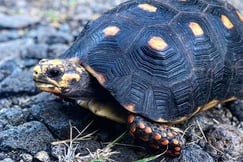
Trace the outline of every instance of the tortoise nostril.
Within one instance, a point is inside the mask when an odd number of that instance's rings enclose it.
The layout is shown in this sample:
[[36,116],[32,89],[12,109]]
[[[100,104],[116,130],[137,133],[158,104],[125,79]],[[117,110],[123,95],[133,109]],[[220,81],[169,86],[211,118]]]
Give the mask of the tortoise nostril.
[[40,74],[41,73],[41,69],[40,66],[35,66],[33,70],[33,74],[36,75]]

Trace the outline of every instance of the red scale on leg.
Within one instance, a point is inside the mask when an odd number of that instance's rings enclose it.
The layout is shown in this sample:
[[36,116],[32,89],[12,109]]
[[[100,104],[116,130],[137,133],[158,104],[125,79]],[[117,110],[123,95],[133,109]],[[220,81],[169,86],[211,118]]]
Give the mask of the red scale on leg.
[[177,133],[171,128],[166,125],[162,124],[161,125],[157,123],[151,122],[139,116],[134,115],[130,115],[128,118],[128,124],[130,132],[135,138],[139,139],[155,150],[161,150],[161,152],[166,152],[166,155],[173,156],[179,156],[181,151],[180,141],[180,137],[178,133]]

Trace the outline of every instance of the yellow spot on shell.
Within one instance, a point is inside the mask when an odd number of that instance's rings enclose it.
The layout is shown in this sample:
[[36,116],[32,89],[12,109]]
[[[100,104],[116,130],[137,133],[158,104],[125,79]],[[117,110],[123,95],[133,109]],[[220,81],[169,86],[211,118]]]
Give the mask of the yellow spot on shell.
[[159,51],[163,51],[168,45],[167,44],[162,38],[157,36],[153,36],[148,42],[148,45],[152,48]]
[[156,7],[146,3],[142,4],[139,4],[138,7],[146,11],[151,12],[156,12],[157,10],[157,8]]
[[133,112],[135,111],[135,105],[131,103],[132,104],[127,104],[123,105],[128,111]]
[[106,27],[103,31],[104,35],[107,36],[115,36],[120,30],[120,28],[116,26],[110,26]]
[[243,17],[239,10],[236,10],[236,12],[241,21],[243,21]]
[[204,32],[199,24],[195,22],[191,22],[190,21],[189,26],[192,31],[194,35],[194,36],[198,37],[203,35],[204,33]]
[[223,15],[221,15],[221,20],[224,26],[228,29],[232,29],[234,26],[227,16]]
[[99,83],[103,85],[104,84],[106,80],[104,75],[95,71],[94,69],[89,66],[86,66],[85,69],[98,80]]

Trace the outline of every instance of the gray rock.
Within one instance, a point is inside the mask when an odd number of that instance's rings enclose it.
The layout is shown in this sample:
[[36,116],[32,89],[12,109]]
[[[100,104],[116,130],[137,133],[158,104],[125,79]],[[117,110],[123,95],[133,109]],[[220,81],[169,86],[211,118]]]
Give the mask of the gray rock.
[[1,32],[0,30],[0,42],[9,41],[9,40],[18,39],[22,36],[18,31],[19,30],[6,30]]
[[90,116],[86,113],[84,116],[84,110],[80,108],[75,107],[67,103],[62,102],[62,101],[53,95],[52,94],[44,93],[39,94],[39,95],[32,97],[30,105],[34,105],[31,108],[31,113],[33,117],[46,124],[46,125],[52,132],[54,134],[61,139],[65,139],[69,138],[69,133],[70,127],[69,122],[71,122],[73,126],[74,125],[79,129],[80,129],[84,128],[87,124],[87,120],[89,122],[93,119],[89,119]]
[[27,71],[23,71],[19,69],[16,69],[5,79],[0,83],[0,95],[1,97],[5,97],[13,94],[17,95],[24,94],[33,94],[37,91],[36,90],[34,83],[32,79],[32,71],[28,70]]
[[22,38],[24,39],[19,39],[6,42],[4,42],[0,43],[0,56],[1,58],[0,63],[10,59],[15,59],[19,58],[21,51],[29,46],[34,44],[34,40],[32,39],[26,38]]
[[0,127],[0,131],[10,128],[10,127],[19,125],[25,123],[27,119],[28,113],[29,112],[25,111],[19,107],[14,107],[16,108],[6,108],[0,109],[0,125],[2,124],[2,129],[1,126]]
[[21,154],[20,155],[21,160],[23,160],[23,162],[32,162],[33,160],[33,156],[29,154],[25,153]]
[[49,56],[53,58],[53,57],[56,58],[66,51],[67,50],[69,46],[64,44],[52,44],[54,45],[50,45],[48,49]]
[[19,28],[23,28],[37,23],[40,22],[40,18],[36,17],[25,16],[21,15],[13,15],[9,16],[11,15],[0,14],[0,20],[1,18],[0,25],[0,30],[1,28],[3,29],[16,28],[14,29]]
[[32,121],[19,126],[14,127],[4,131],[0,132],[0,150],[5,151],[13,150],[18,149],[24,150],[31,153],[37,153],[38,151],[45,150],[50,150],[50,144],[54,139],[53,137],[45,126],[41,123],[36,121]]
[[50,162],[50,158],[47,152],[45,151],[40,151],[37,153],[36,154],[34,157],[36,159],[41,162]]
[[27,48],[22,50],[21,53],[21,58],[24,59],[41,59],[49,57],[47,55],[48,46],[45,44],[33,44],[27,47]]
[[38,44],[44,44],[48,38],[50,34],[57,32],[56,29],[48,25],[46,26],[44,26],[41,25],[36,28],[38,29],[32,30],[29,32],[29,37],[32,37],[30,38],[35,39]]
[[49,35],[47,40],[44,42],[50,45],[52,44],[56,44],[58,43],[63,44],[67,44],[73,41],[73,36],[71,34],[59,31],[60,32],[54,32]]
[[73,41],[73,35],[68,32],[57,31],[56,29],[50,26],[39,26],[37,30],[34,30],[30,32],[30,37],[31,37],[37,40],[37,43],[45,43],[49,45],[56,44],[58,43],[65,44],[69,43]]
[[6,158],[2,160],[0,160],[0,162],[16,162],[12,159],[10,158]]
[[243,135],[243,130],[231,126],[233,125],[225,124],[219,124],[212,126],[206,133],[207,138],[210,144],[211,145],[207,145],[207,151],[213,156],[219,160],[227,161],[232,159],[236,160],[236,159],[240,158],[241,155],[243,155],[243,138],[242,133]]
[[182,153],[180,157],[179,158],[171,159],[167,159],[167,161],[165,162],[214,162],[214,159],[205,151],[199,146],[195,144],[194,144],[187,146],[183,151],[182,149]]
[[238,101],[230,102],[232,103],[225,105],[228,107],[229,107],[230,110],[233,115],[237,117],[236,118],[240,121],[243,121],[243,100],[236,100]]
[[14,60],[8,60],[6,61],[2,62],[4,63],[0,63],[0,82],[5,79],[9,76],[16,70],[20,70],[20,68],[16,63]]

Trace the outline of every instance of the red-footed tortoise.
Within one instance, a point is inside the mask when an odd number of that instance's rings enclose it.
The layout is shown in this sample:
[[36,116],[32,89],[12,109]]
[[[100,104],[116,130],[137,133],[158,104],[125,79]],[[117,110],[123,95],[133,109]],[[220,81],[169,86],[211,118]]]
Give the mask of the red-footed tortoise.
[[37,87],[44,91],[50,92],[68,99],[76,100],[78,104],[90,110],[96,114],[118,122],[127,123],[131,135],[143,141],[153,148],[173,156],[180,155],[182,142],[177,131],[168,125],[181,122],[191,117],[201,111],[206,110],[220,103],[243,98],[243,17],[239,11],[227,3],[215,0],[133,0],[124,3],[106,13],[97,19],[87,24],[75,42],[60,58],[53,60],[42,59],[34,69],[33,77]]

